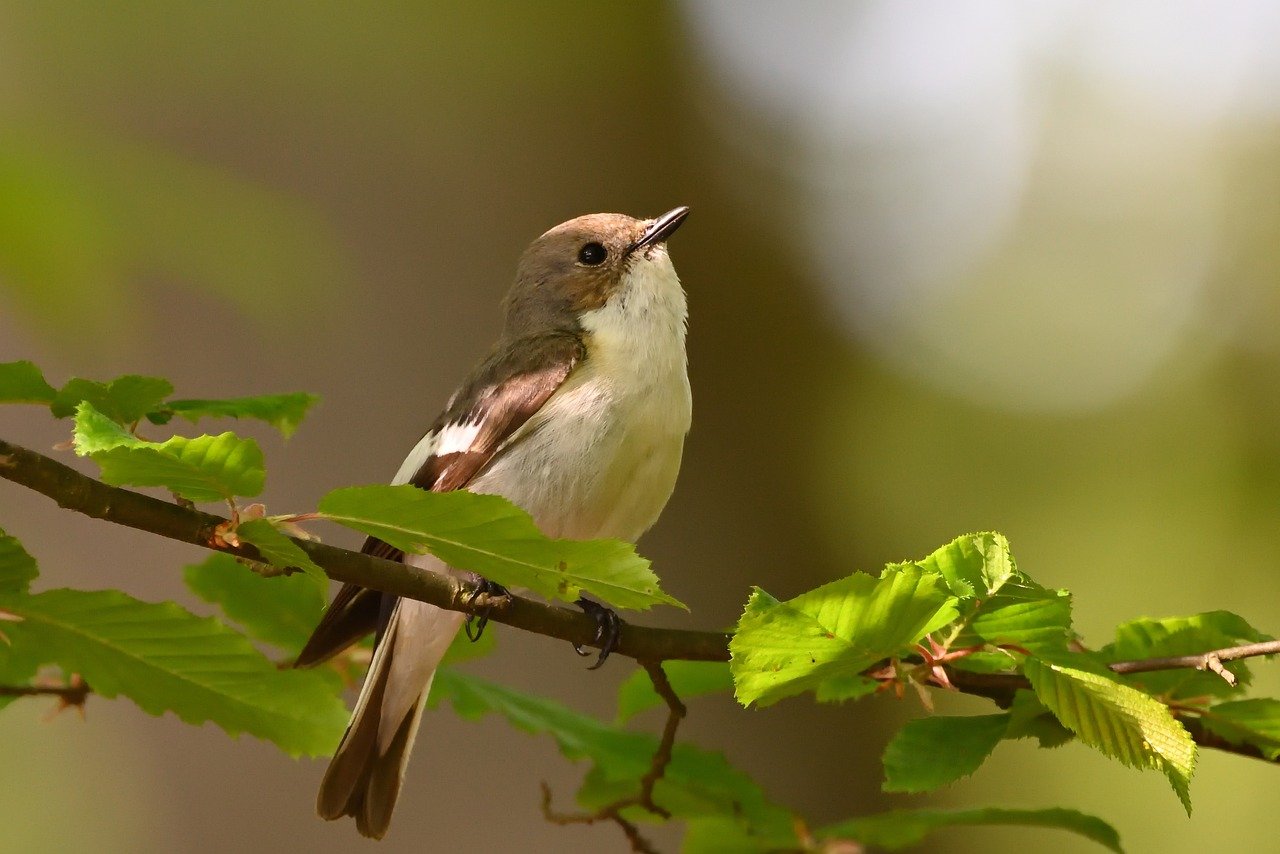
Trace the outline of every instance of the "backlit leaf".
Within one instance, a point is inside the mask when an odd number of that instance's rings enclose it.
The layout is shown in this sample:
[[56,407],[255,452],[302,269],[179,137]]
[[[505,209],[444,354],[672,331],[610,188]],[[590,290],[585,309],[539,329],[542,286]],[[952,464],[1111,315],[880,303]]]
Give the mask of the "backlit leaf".
[[632,545],[615,540],[579,541],[549,538],[540,533],[527,513],[502,497],[459,491],[440,494],[404,485],[355,487],[336,490],[323,497],[319,506],[322,516],[382,540],[409,553],[432,553],[456,569],[473,571],[508,588],[525,588],[547,598],[574,601],[585,591],[621,608],[646,609],[657,604],[683,605],[662,591],[648,561],[638,556]]

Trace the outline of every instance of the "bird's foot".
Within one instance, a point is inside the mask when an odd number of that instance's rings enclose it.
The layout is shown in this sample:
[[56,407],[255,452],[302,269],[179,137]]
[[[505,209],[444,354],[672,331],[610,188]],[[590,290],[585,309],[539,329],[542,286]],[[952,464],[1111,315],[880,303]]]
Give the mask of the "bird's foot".
[[[580,596],[575,603],[589,616],[595,620],[597,627],[591,643],[600,649],[596,662],[587,669],[594,670],[600,668],[608,657],[618,646],[623,622],[615,610]],[[581,656],[589,656],[591,653],[578,644],[573,644],[574,650]]]
[[468,614],[464,624],[464,630],[469,640],[474,643],[480,639],[488,623],[494,606],[492,600],[509,596],[509,592],[503,586],[476,575],[476,586],[468,595],[463,604],[469,607],[473,606],[480,596],[484,595],[488,601],[486,605],[477,612]]

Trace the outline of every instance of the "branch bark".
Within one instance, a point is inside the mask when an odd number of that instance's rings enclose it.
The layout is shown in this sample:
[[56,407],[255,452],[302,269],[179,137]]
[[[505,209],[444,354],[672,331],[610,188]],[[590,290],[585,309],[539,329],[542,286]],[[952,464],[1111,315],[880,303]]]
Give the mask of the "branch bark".
[[[234,547],[221,542],[214,532],[227,519],[125,489],[112,487],[36,452],[0,439],[0,477],[29,488],[55,501],[61,507],[93,517],[209,549],[261,561],[258,551],[248,544]],[[492,604],[491,621],[584,646],[595,646],[596,620],[579,611],[516,596],[488,600],[482,596],[469,605],[464,602],[468,590],[459,582],[419,568],[315,542],[294,539],[333,579],[431,603],[446,609],[475,613]],[[624,623],[615,654],[646,661],[683,660],[728,661],[727,633],[652,628]]]
[[[197,546],[255,560],[262,558],[252,546],[228,546],[215,532],[227,519],[128,490],[112,487],[36,452],[0,439],[0,477],[43,494],[65,509]],[[331,578],[468,613],[477,613],[492,604],[491,621],[583,646],[595,646],[596,620],[581,612],[517,596],[489,600],[484,595],[469,604],[465,601],[468,590],[459,582],[416,567],[310,541],[294,539]],[[634,658],[649,669],[666,660],[727,661],[729,637],[727,633],[656,628],[624,623],[614,654]],[[1221,662],[1280,653],[1280,640],[1215,650],[1195,655],[1113,663],[1110,668],[1119,674],[1185,668],[1209,669],[1222,675]],[[981,674],[945,667],[954,688],[1007,706],[1018,689],[1031,687],[1025,678],[1017,674]],[[1178,715],[1201,746],[1263,759],[1261,752],[1246,745],[1230,744],[1205,728],[1193,717]],[[0,688],[0,696],[31,692],[26,689]],[[881,661],[865,671],[870,674],[887,664]],[[670,725],[679,720],[673,704]]]

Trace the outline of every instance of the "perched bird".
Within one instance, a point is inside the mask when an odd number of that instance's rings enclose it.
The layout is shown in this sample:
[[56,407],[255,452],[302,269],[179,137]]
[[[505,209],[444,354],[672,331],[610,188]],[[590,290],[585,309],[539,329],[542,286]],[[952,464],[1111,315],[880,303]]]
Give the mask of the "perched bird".
[[[505,324],[496,345],[447,402],[446,409],[408,455],[392,482],[435,491],[464,490],[502,495],[529,512],[547,536],[578,539],[615,538],[634,541],[655,522],[674,488],[692,412],[686,362],[687,300],[665,244],[689,214],[684,206],[649,221],[618,214],[593,214],[567,221],[537,238],[523,254],[505,304]],[[436,667],[465,620],[461,613],[347,584],[341,589],[297,660],[301,667],[329,658],[370,632],[378,632],[372,661],[351,720],[322,781],[316,808],[325,820],[353,815],[362,834],[380,839],[387,831]],[[462,575],[430,555],[407,555],[371,537],[363,551],[448,574]],[[583,599],[580,603],[601,626],[601,663],[617,639],[617,615]]]

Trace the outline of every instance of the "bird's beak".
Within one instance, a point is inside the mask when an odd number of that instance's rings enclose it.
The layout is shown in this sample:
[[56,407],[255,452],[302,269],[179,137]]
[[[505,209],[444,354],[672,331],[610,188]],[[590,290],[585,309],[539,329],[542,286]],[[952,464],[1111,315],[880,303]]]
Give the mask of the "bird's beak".
[[680,206],[654,219],[640,238],[630,247],[630,252],[650,245],[664,242],[675,232],[686,218],[690,210],[688,206]]

